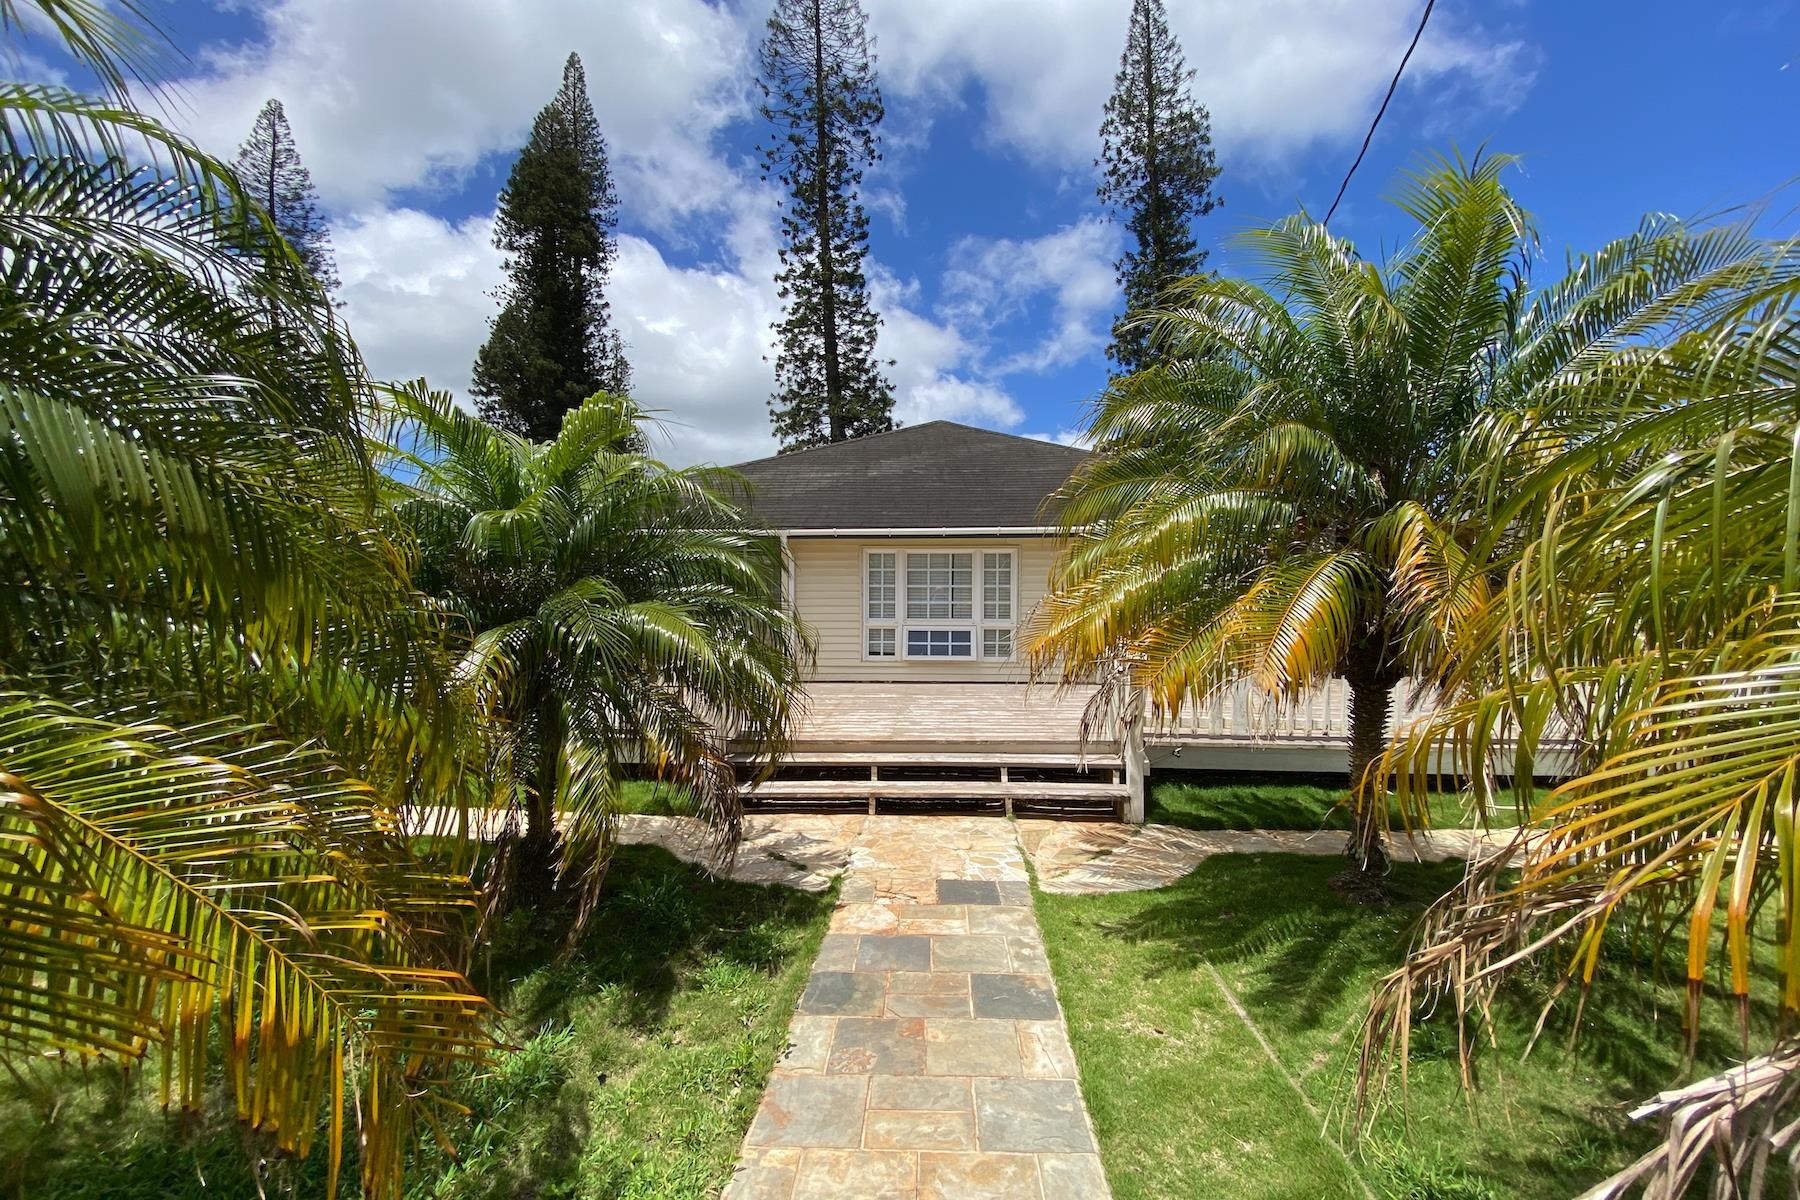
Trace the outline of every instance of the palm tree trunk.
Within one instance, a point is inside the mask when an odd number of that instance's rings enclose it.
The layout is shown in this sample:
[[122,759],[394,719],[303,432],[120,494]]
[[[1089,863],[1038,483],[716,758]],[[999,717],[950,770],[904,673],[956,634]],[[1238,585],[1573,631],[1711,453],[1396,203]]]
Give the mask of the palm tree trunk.
[[556,719],[554,698],[539,695],[537,707],[540,725],[538,744],[539,758],[525,805],[525,828],[518,849],[515,889],[519,899],[529,906],[540,907],[551,900],[554,892],[556,845],[555,807],[558,752],[561,740],[552,729]]
[[1402,673],[1381,649],[1369,646],[1354,653],[1346,664],[1345,677],[1350,686],[1349,717],[1349,785],[1353,795],[1354,826],[1347,852],[1365,875],[1383,873],[1388,865],[1384,826],[1386,798],[1385,780],[1369,778],[1370,770],[1386,747],[1394,691]]

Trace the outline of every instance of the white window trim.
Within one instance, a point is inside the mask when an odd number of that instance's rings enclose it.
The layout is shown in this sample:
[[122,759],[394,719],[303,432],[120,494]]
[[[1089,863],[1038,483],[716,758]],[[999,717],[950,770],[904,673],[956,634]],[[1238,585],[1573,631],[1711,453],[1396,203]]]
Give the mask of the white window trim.
[[[1020,611],[1021,547],[1013,542],[992,542],[946,545],[941,542],[907,542],[864,544],[859,555],[859,655],[863,662],[902,666],[913,664],[1006,664],[1017,660]],[[968,620],[913,620],[906,617],[907,559],[908,553],[969,553],[971,557],[971,614]],[[1004,552],[1011,557],[1009,621],[984,621],[984,568],[982,554]],[[968,657],[907,654],[907,633],[914,629],[968,629],[971,637],[971,653]],[[892,553],[895,557],[894,616],[893,620],[870,619],[870,555]],[[1008,629],[1011,653],[1005,658],[984,657],[984,629]],[[896,649],[893,655],[872,655],[869,651],[870,629],[893,629]]]
[[[864,546],[859,556],[860,572],[860,617],[859,624],[860,654],[863,661],[887,664],[904,661],[901,630],[902,626],[904,557],[903,552],[896,548],[882,545]],[[870,558],[876,554],[894,554],[893,615],[892,619],[877,619],[870,616],[871,591],[870,584]],[[891,655],[875,655],[870,652],[870,632],[877,629],[890,630],[894,633],[895,652]]]

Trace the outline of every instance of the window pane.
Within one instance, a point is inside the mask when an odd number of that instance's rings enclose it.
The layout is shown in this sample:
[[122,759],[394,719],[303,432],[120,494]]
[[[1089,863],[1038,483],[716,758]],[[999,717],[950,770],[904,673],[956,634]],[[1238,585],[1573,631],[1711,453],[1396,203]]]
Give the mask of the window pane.
[[896,563],[896,554],[889,552],[868,554],[868,618],[876,620],[891,620],[895,617]]
[[1010,621],[1012,617],[1012,554],[1008,552],[983,552],[983,620]]
[[983,630],[983,657],[989,659],[1009,659],[1012,653],[1012,630],[988,628]]
[[967,629],[908,629],[906,643],[908,657],[927,657],[972,658],[973,638],[972,631]]
[[906,555],[907,615],[909,619],[940,620],[969,620],[972,614],[973,556],[970,552],[911,552]]
[[895,631],[889,628],[868,629],[867,653],[871,657],[894,657],[896,653],[896,642]]

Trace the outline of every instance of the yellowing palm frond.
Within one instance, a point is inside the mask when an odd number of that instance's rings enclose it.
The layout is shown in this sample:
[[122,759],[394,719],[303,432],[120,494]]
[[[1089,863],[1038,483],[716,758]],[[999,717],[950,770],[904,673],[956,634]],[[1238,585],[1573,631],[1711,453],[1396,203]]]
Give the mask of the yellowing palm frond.
[[450,1104],[444,1089],[453,1067],[480,1062],[491,1048],[486,1004],[438,952],[416,942],[407,921],[474,907],[468,881],[434,875],[409,862],[391,818],[371,791],[318,755],[271,741],[257,728],[220,723],[184,730],[95,719],[29,693],[6,691],[0,705],[0,1043],[8,1051],[160,1061],[164,1102],[198,1110],[212,1055],[212,1019],[218,1013],[227,1036],[216,1043],[241,1118],[270,1133],[284,1150],[306,1153],[324,1112],[334,1177],[346,1127],[345,1052],[362,1063],[363,1109],[384,1119],[365,1123],[361,1152],[365,1195],[392,1195],[415,1115]]
[[[304,1154],[325,1117],[336,1180],[347,1088],[357,1090],[364,1194],[396,1195],[414,1123],[446,1105],[445,1079],[488,1047],[484,1007],[453,968],[465,944],[469,886],[413,864],[399,840],[398,815],[408,801],[464,802],[480,785],[465,755],[468,710],[447,682],[440,612],[417,602],[409,546],[396,532],[363,439],[373,397],[359,357],[319,288],[228,169],[116,96],[97,102],[55,87],[0,86],[0,257],[8,280],[0,301],[0,785],[0,1054],[160,1059],[167,1101],[198,1106],[215,1019],[238,1115]],[[102,72],[120,44],[97,5],[47,0],[37,5]]]
[[[1736,280],[1692,310],[1651,302],[1680,333],[1664,346],[1635,345],[1588,369],[1586,389],[1561,379],[1521,436],[1523,471],[1495,462],[1488,502],[1500,527],[1484,540],[1505,580],[1446,646],[1448,703],[1397,738],[1383,765],[1399,775],[1403,803],[1443,770],[1469,778],[1485,803],[1499,774],[1512,774],[1518,797],[1550,760],[1572,772],[1522,832],[1511,856],[1488,861],[1437,907],[1413,956],[1381,986],[1366,1027],[1361,1083],[1368,1104],[1405,1048],[1416,1011],[1446,995],[1460,1018],[1477,1018],[1512,969],[1537,955],[1560,955],[1565,984],[1585,992],[1621,945],[1606,934],[1617,923],[1685,930],[1686,1030],[1693,1039],[1706,993],[1717,992],[1739,1014],[1744,1041],[1769,1036],[1774,1050],[1758,1069],[1766,1082],[1791,1069],[1791,1046],[1748,1020],[1759,964],[1780,979],[1777,1025],[1789,1030],[1800,1013],[1800,855],[1795,839],[1800,769],[1800,468],[1796,468],[1800,273],[1792,245],[1746,251],[1733,236],[1674,247],[1691,275]],[[1716,1131],[1721,1178],[1751,1196],[1768,1181],[1761,1167],[1778,1124],[1791,1120],[1795,1089],[1771,1084],[1730,1096],[1731,1073],[1643,1109],[1671,1120],[1668,1143],[1594,1194],[1651,1181],[1647,1195],[1675,1195],[1704,1165],[1685,1120]],[[1659,298],[1687,290],[1677,278],[1643,281]],[[1620,260],[1639,261],[1649,252],[1635,245]],[[1592,342],[1591,328],[1564,346]]]

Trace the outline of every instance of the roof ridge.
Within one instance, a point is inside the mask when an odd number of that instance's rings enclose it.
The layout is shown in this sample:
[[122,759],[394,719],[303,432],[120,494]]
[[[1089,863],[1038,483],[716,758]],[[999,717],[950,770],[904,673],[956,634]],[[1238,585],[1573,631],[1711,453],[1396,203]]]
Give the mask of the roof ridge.
[[791,460],[797,456],[824,450],[834,449],[904,432],[909,432],[936,424],[956,424],[943,419],[935,419],[917,425],[901,426],[836,442],[829,442],[788,451],[783,451],[739,463],[734,466],[747,466],[757,463],[778,460]]
[[935,418],[915,425],[902,426],[838,442],[830,442],[744,461],[731,465],[732,470],[767,462],[790,461],[804,454],[855,446],[884,437],[913,432],[940,425],[982,433],[1085,455],[1091,452],[1081,447],[969,424],[944,418]]

